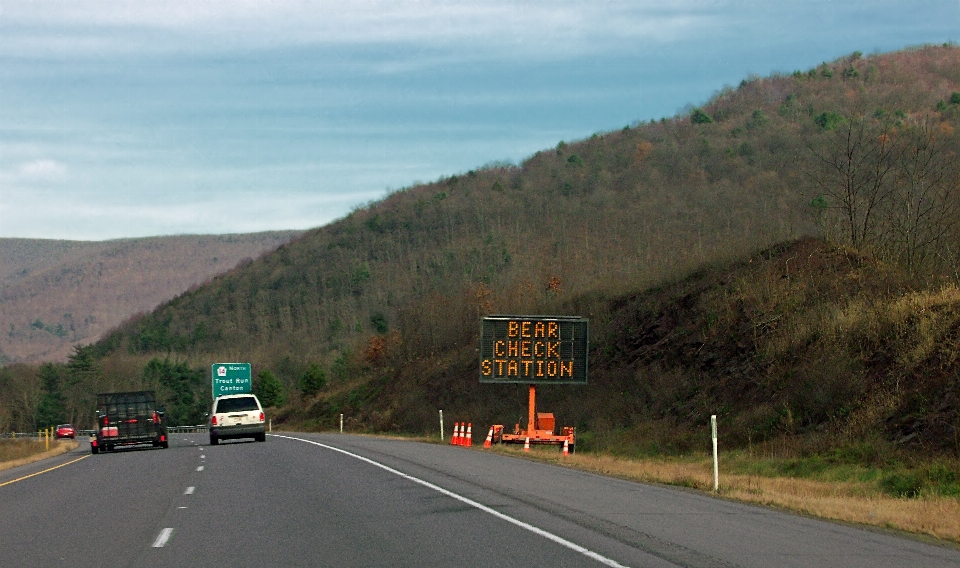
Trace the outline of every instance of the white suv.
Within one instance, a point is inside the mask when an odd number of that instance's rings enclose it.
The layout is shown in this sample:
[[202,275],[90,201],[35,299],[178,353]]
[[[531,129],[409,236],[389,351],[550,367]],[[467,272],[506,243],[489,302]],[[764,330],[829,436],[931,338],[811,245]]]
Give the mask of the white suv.
[[214,401],[210,418],[209,432],[211,445],[217,445],[221,439],[238,438],[253,438],[257,441],[261,442],[265,441],[265,417],[261,404],[255,395],[251,394],[223,395]]

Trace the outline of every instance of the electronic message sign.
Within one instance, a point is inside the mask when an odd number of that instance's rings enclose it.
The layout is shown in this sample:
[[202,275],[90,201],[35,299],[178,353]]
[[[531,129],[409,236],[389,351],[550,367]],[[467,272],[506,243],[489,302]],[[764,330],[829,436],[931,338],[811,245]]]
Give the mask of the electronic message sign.
[[251,393],[252,388],[251,363],[217,363],[212,365],[211,369],[212,385],[212,393],[214,399],[224,395]]
[[586,318],[567,316],[519,316],[497,315],[482,318],[480,354],[480,383],[569,384],[587,384],[588,322]]

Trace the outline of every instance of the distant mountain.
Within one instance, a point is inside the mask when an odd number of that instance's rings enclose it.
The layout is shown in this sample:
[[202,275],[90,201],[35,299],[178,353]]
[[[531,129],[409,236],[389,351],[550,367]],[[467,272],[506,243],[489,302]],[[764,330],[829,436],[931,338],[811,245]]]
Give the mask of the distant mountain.
[[218,274],[228,271],[245,259],[249,262],[289,241],[299,233],[294,231],[229,235],[192,235],[129,239],[96,242],[3,238],[0,242],[0,362],[65,361],[75,343],[94,343],[103,333],[139,312],[145,312]]

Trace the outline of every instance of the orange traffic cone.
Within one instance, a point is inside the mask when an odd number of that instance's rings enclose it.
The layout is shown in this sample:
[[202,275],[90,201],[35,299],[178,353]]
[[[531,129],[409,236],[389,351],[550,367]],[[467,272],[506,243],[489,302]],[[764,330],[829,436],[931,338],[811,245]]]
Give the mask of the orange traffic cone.
[[564,440],[564,442],[562,450],[562,455],[565,457],[569,455],[569,453],[568,440]]
[[472,423],[468,423],[466,437],[464,442],[464,446],[468,447],[472,447]]
[[458,437],[458,433],[459,423],[455,422],[453,435],[452,435],[450,444],[453,445],[457,445],[459,444]]
[[491,427],[488,432],[488,434],[483,445],[484,448],[491,448],[492,442],[492,440],[493,428]]
[[525,452],[529,452],[530,450],[530,441],[529,437],[526,437],[525,439],[524,450]]

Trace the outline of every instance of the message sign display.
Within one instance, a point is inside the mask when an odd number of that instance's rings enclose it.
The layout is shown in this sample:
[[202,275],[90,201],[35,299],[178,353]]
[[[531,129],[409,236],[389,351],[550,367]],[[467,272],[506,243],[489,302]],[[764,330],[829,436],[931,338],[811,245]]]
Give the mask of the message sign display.
[[214,363],[211,368],[213,399],[225,395],[249,393],[252,391],[251,363]]
[[480,354],[480,383],[569,384],[587,384],[588,322],[586,318],[567,316],[499,316],[487,316],[482,319]]

